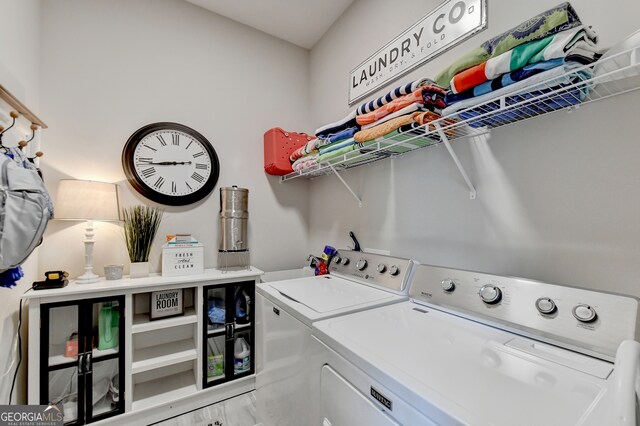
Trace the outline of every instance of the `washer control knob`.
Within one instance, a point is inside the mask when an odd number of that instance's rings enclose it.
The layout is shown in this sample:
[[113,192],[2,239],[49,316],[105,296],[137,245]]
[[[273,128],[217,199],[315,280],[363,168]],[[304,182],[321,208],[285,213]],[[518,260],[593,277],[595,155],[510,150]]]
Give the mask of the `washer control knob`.
[[385,272],[387,268],[384,264],[381,263],[377,265],[377,270],[379,273],[383,273]]
[[443,281],[442,279],[441,285],[442,289],[446,292],[453,292],[455,288],[455,284],[453,280],[449,279],[444,279]]
[[483,302],[490,304],[496,304],[501,300],[502,294],[501,290],[497,286],[490,284],[486,284],[481,287],[479,291],[479,295]]
[[361,271],[363,271],[367,266],[367,261],[364,259],[359,259],[356,264],[356,268]]
[[573,315],[578,321],[586,323],[594,321],[597,317],[597,313],[596,313],[595,309],[588,305],[584,304],[581,304],[574,307],[572,311]]
[[557,309],[555,303],[552,299],[545,297],[536,300],[535,305],[538,311],[543,314],[550,314],[554,313]]
[[341,264],[342,262],[342,258],[338,256],[337,255],[334,259],[334,263],[337,264]]
[[342,258],[342,264],[346,266],[347,265],[351,262],[350,261],[349,259],[345,257],[346,258]]
[[393,265],[389,268],[389,274],[393,276],[397,276],[400,272],[399,266]]

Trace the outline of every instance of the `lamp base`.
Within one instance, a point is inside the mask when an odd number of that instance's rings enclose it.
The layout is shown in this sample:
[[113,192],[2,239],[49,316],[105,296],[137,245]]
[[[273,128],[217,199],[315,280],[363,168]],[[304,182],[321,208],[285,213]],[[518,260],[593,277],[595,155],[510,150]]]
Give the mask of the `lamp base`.
[[100,280],[99,276],[91,272],[86,271],[83,275],[82,275],[76,278],[76,283],[81,284],[87,284],[96,282]]

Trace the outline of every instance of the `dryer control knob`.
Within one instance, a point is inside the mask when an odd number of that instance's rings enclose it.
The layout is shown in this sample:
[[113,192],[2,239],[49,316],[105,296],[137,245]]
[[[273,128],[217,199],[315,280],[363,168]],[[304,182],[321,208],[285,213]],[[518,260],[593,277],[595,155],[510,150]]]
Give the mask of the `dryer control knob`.
[[377,265],[377,270],[379,273],[383,273],[385,272],[387,268],[384,264],[381,263]]
[[573,308],[572,312],[575,318],[579,321],[587,323],[593,321],[597,318],[597,314],[594,308],[588,305],[584,304],[580,304]]
[[441,284],[442,289],[446,292],[453,292],[455,288],[455,284],[453,280],[449,279],[446,279],[442,281]]
[[342,258],[342,264],[346,266],[347,265],[351,262],[350,261],[348,258]]
[[552,299],[545,297],[536,300],[535,305],[538,311],[543,314],[550,314],[554,313],[557,309],[555,303]]
[[342,258],[338,256],[334,257],[334,260],[333,260],[335,264],[341,264],[342,260]]
[[389,268],[389,274],[393,276],[397,276],[400,272],[399,266],[393,265]]
[[361,271],[363,271],[367,266],[367,261],[364,259],[359,259],[356,264],[356,268]]
[[479,291],[479,295],[483,302],[489,304],[493,304],[497,303],[501,300],[502,294],[501,290],[497,286],[490,284],[486,284],[481,287]]

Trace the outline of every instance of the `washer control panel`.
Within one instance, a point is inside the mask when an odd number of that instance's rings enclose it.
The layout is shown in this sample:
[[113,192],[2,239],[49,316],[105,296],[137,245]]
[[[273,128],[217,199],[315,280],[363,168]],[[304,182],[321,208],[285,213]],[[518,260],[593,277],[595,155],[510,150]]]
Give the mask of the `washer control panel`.
[[415,262],[409,259],[395,257],[369,253],[365,252],[340,249],[333,258],[329,268],[330,273],[361,280],[368,284],[380,287],[402,294],[406,294],[413,274]]
[[507,277],[426,265],[417,265],[409,294],[413,301],[480,322],[610,361],[614,358],[618,346],[624,339],[636,339],[640,338],[639,300],[634,297],[545,283],[521,278]]

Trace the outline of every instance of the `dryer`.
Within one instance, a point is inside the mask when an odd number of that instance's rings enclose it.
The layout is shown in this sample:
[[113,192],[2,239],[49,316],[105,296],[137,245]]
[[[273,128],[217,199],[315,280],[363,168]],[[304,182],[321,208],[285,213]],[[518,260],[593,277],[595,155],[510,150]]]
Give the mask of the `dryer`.
[[[419,264],[409,292],[409,301],[313,323],[315,344],[325,349],[317,373],[321,383],[321,417],[325,426],[425,425],[511,426],[516,425],[613,425],[626,426],[637,425],[640,344],[638,340],[638,300],[632,297],[550,284],[529,280]],[[364,422],[357,410],[349,410],[350,406],[374,407]]]

